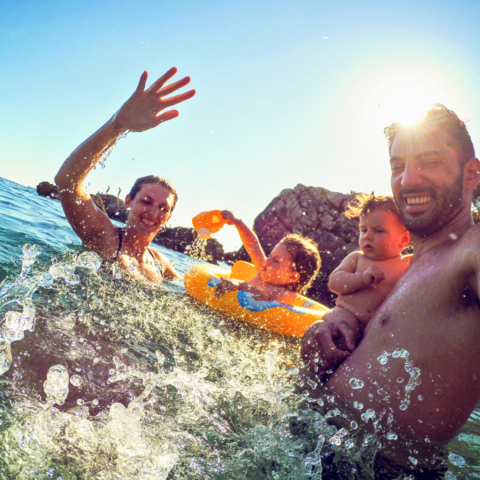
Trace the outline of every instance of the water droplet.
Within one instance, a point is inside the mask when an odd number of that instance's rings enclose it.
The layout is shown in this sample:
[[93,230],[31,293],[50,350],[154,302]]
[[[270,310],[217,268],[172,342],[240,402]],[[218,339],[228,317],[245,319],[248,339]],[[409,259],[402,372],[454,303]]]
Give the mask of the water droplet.
[[360,389],[364,387],[364,383],[362,380],[354,378],[351,378],[349,382],[350,387],[353,389]]
[[60,405],[63,405],[69,392],[68,384],[69,382],[69,377],[67,369],[61,365],[55,365],[50,368],[47,374],[47,379],[44,383],[44,391],[47,396],[47,401]]
[[94,406],[98,406],[99,404],[99,403],[98,399],[94,399],[92,402],[92,403]]
[[402,377],[398,377],[396,381],[400,384],[404,382],[404,379]]
[[408,457],[410,461],[413,465],[417,465],[418,461],[415,457],[410,456]]
[[333,409],[329,411],[325,414],[325,419],[331,418],[336,416],[340,415],[340,410],[338,409]]
[[448,459],[450,463],[457,466],[462,467],[465,465],[465,460],[463,457],[452,452],[450,452],[448,456]]
[[319,385],[316,382],[309,378],[306,383],[313,389],[317,389],[315,388]]
[[386,435],[386,438],[389,440],[396,440],[398,439],[398,435],[396,433],[392,432],[388,432]]
[[0,375],[8,371],[11,365],[12,361],[11,347],[10,343],[6,340],[0,340]]
[[81,376],[77,375],[74,375],[70,377],[70,383],[75,386],[78,387],[80,387],[84,382]]
[[77,403],[79,406],[83,406],[85,403],[86,402],[82,399],[79,399],[78,398]]
[[81,205],[82,201],[82,199],[78,197],[76,199],[76,203],[77,205]]
[[409,352],[403,349],[396,349],[392,354],[392,358],[403,358],[408,359],[409,355]]
[[84,252],[79,255],[76,262],[75,261],[75,266],[86,268],[93,271],[97,271],[100,267],[102,263],[102,258],[97,254],[93,252]]
[[356,401],[353,404],[354,408],[358,410],[362,410],[364,407],[363,403]]
[[347,440],[346,440],[344,445],[346,449],[350,449],[354,448],[355,444],[354,440],[353,439],[349,439]]
[[388,361],[388,357],[383,354],[381,355],[377,358],[377,360],[380,364],[385,365]]
[[355,421],[351,421],[350,424],[350,428],[351,426],[352,430],[354,430],[358,429],[358,423]]
[[422,395],[418,395],[418,397],[417,397],[419,401],[422,401],[423,400],[423,396]]

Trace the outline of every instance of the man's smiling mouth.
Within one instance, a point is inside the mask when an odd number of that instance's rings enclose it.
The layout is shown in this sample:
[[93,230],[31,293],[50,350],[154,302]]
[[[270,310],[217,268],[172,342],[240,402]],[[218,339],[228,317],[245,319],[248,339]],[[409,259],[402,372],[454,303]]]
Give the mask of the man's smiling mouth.
[[406,203],[409,205],[417,205],[429,203],[432,199],[432,197],[430,196],[424,196],[420,197],[413,197],[405,198]]

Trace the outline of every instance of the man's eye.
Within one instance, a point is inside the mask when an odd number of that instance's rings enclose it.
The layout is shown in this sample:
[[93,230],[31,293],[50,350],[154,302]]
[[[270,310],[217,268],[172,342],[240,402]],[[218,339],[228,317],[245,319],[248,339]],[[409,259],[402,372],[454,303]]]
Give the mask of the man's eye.
[[403,169],[404,167],[404,165],[403,164],[395,163],[396,164],[391,164],[391,170],[394,171],[399,171]]

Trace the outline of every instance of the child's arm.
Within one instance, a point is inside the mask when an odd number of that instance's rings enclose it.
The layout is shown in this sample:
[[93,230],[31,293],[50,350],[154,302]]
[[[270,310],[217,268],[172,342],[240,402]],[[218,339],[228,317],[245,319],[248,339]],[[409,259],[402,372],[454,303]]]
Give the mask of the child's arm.
[[349,294],[361,289],[368,285],[381,282],[384,278],[384,273],[377,267],[370,267],[363,272],[356,272],[359,257],[362,253],[358,252],[353,252],[347,256],[329,277],[329,289],[333,292],[340,294]]
[[245,291],[253,294],[253,297],[256,301],[261,300],[268,301],[268,299],[263,292],[262,292],[257,288],[250,285],[246,282],[241,280],[228,278],[229,277],[222,277],[219,284],[215,289],[215,297],[219,298],[229,292],[234,291]]
[[236,218],[234,214],[227,210],[222,211],[222,216],[228,225],[234,225],[237,229],[243,244],[251,258],[254,265],[258,271],[262,269],[267,258],[263,250],[255,233],[240,219]]

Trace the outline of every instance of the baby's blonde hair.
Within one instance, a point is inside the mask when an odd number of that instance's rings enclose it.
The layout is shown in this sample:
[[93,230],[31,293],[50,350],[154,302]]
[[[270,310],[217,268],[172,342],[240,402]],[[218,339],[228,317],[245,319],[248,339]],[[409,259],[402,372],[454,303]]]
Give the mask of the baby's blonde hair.
[[346,211],[344,213],[347,218],[351,219],[367,215],[377,210],[383,210],[391,212],[397,219],[400,224],[403,225],[403,221],[400,217],[393,198],[392,196],[375,195],[373,192],[370,194],[357,194],[353,200],[349,204]]

